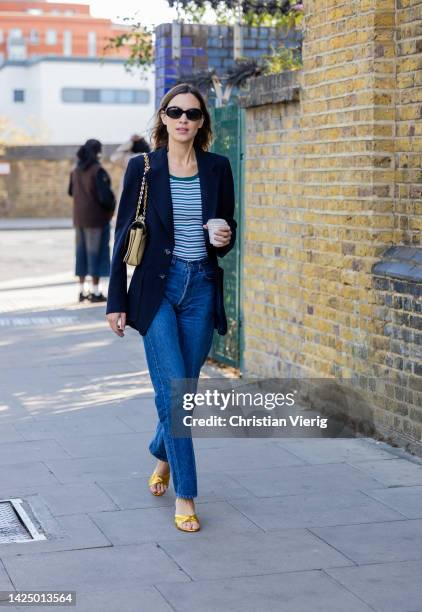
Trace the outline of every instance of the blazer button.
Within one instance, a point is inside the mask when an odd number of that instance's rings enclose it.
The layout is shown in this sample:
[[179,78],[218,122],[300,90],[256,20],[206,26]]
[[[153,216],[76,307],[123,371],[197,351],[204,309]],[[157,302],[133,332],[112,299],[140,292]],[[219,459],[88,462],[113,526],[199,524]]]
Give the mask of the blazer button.
[[167,255],[171,254],[171,250],[166,248],[164,251],[165,254]]
[[163,279],[166,277],[166,274],[159,274],[159,276],[162,280]]

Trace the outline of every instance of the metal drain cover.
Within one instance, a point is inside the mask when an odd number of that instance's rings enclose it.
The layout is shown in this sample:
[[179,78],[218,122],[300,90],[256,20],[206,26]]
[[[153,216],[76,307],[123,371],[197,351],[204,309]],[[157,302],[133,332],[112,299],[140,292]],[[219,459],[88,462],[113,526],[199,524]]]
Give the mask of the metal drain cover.
[[26,511],[23,507],[23,501],[20,499],[9,499],[7,500],[0,500],[0,543],[7,543],[45,540],[46,536],[39,532]]

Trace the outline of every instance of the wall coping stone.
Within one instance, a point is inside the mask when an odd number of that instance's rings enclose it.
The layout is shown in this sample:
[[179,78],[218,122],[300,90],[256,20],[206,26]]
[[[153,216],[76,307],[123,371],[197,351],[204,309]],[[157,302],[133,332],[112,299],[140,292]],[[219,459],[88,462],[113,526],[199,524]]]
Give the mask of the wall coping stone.
[[372,273],[375,275],[408,280],[415,282],[422,282],[422,248],[410,246],[391,246],[383,253],[381,261],[375,263],[372,267]]
[[244,93],[242,92],[238,98],[240,106],[246,108],[282,102],[287,102],[298,101],[300,97],[302,75],[302,71],[298,70],[293,70],[269,75],[265,75],[253,78],[249,80]]
[[[77,150],[82,145],[52,145],[47,144],[43,145],[5,145],[0,155],[0,160],[6,161],[32,159],[47,160],[51,160],[55,161],[68,159],[75,160]],[[103,159],[107,159],[110,155],[120,144],[103,144],[102,151],[103,155]]]

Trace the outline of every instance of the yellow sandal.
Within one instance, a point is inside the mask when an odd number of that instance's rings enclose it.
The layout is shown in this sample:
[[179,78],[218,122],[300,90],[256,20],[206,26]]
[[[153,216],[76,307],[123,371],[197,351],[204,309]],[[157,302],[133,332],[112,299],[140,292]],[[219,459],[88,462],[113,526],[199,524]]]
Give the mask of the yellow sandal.
[[[158,475],[155,471],[154,471],[148,481],[148,486],[150,487],[156,484],[162,484],[168,487],[170,478],[170,471],[167,475],[163,476]],[[162,496],[165,492],[166,491],[160,492],[155,492],[151,491],[152,494],[156,496]]]
[[[200,527],[198,518],[196,514],[195,513],[191,515],[187,515],[175,514],[175,524],[178,529],[182,531],[189,532],[195,532],[200,530]],[[198,527],[194,529],[189,529],[181,527],[183,523],[189,521],[198,523]]]

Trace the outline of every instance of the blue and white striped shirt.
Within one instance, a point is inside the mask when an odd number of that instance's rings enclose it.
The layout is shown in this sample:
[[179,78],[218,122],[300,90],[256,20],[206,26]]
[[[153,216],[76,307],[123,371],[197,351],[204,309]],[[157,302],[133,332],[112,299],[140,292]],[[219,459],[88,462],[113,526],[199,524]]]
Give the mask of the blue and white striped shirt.
[[175,246],[173,252],[174,255],[187,260],[192,260],[204,258],[207,254],[204,237],[204,232],[202,214],[202,205],[199,175],[189,177],[175,177],[170,174],[170,185],[173,208],[174,232]]

